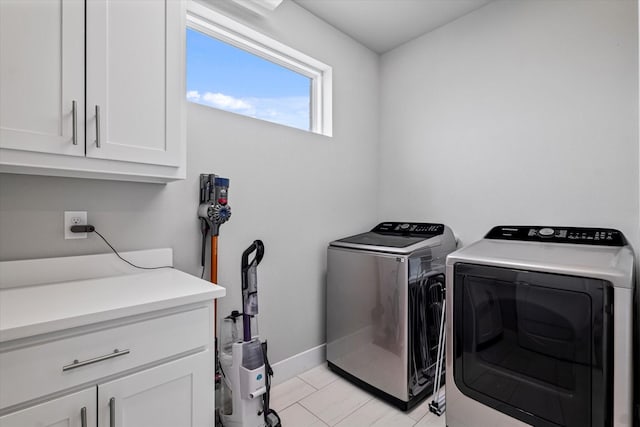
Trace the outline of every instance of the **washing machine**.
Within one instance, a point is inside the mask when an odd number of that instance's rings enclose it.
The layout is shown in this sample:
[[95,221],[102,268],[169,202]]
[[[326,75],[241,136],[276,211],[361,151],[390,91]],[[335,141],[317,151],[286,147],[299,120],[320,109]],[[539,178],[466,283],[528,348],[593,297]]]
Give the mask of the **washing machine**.
[[519,426],[620,427],[632,425],[634,273],[634,253],[619,230],[600,228],[518,226],[500,226],[494,228],[481,240],[449,255],[446,264],[446,318],[446,419],[448,427],[515,427]]
[[450,228],[443,224],[425,223],[385,222],[374,227],[371,231],[330,242],[327,253],[327,283],[326,300],[327,332],[327,361],[330,369],[347,379],[404,410],[412,407],[432,392],[440,322],[443,310],[446,256],[456,248],[456,241]]

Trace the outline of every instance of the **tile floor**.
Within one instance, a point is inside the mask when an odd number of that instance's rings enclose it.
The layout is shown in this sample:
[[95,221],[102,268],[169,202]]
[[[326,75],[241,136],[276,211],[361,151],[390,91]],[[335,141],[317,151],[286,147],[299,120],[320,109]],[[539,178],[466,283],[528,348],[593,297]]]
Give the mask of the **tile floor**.
[[281,419],[283,427],[324,427],[328,426],[345,427],[445,427],[445,416],[437,416],[429,411],[428,404],[432,399],[428,398],[409,412],[404,412],[382,401],[333,373],[324,364],[310,370],[272,388],[271,407],[277,411]]

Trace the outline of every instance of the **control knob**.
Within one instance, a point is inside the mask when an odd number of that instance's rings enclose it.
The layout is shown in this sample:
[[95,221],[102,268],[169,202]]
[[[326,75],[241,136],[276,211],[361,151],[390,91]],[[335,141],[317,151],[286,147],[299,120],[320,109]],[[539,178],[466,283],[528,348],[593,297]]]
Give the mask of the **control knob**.
[[542,229],[538,230],[538,234],[542,237],[552,237],[554,234],[554,229],[550,228],[546,227],[548,228],[540,228]]

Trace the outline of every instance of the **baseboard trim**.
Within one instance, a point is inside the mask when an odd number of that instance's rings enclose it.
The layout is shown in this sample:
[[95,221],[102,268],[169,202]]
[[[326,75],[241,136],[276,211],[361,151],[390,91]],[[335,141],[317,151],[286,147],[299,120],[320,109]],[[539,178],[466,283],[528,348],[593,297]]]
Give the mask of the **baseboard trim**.
[[273,364],[272,366],[274,373],[272,384],[276,385],[294,377],[310,369],[326,362],[326,344],[322,344],[302,352],[283,360]]

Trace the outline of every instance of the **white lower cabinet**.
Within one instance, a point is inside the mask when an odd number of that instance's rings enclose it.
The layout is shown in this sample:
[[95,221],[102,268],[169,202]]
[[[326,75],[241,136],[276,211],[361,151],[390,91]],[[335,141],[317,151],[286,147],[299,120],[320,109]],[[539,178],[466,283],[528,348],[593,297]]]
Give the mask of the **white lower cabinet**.
[[213,396],[207,392],[207,377],[210,355],[201,353],[150,369],[119,379],[98,386],[98,426],[135,427],[147,426],[162,427],[194,427],[211,425],[210,403],[208,399]]
[[96,411],[96,392],[95,387],[88,389],[36,405],[23,410],[0,417],[0,425],[3,427],[95,427],[97,418]]
[[[96,427],[141,427],[145,426],[162,427],[195,427],[211,425],[210,416],[210,395],[207,391],[207,375],[209,371],[210,356],[207,351],[183,358],[112,381],[40,404],[0,417],[0,427]],[[96,409],[96,392],[98,405]]]
[[208,301],[197,304],[181,306],[87,326],[0,344],[0,427],[213,427],[214,399],[214,365],[212,321],[213,317],[213,302]]

